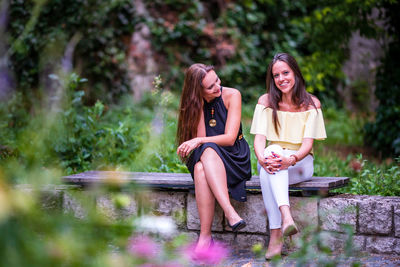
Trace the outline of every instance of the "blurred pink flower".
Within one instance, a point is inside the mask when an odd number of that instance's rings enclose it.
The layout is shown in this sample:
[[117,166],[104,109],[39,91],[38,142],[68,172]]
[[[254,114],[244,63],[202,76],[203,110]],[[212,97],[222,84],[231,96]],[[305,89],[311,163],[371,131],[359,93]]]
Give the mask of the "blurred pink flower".
[[175,262],[169,262],[165,264],[159,264],[147,263],[137,266],[140,267],[183,267],[183,265],[179,263]]
[[158,266],[161,267],[183,267],[183,265],[179,263],[175,262],[168,262],[168,263]]
[[351,169],[356,172],[360,172],[363,166],[362,167],[362,162],[359,162],[361,161],[357,159],[353,159],[350,163],[350,165],[349,163]]
[[137,236],[130,239],[128,246],[128,251],[132,254],[139,257],[144,258],[151,259],[155,257],[159,253],[160,249],[158,245],[150,238],[147,236],[142,235],[144,236]]
[[192,261],[197,264],[214,265],[221,263],[228,255],[228,250],[224,244],[219,242],[213,241],[209,247],[200,248],[196,248],[196,244],[192,244],[183,250],[184,255]]

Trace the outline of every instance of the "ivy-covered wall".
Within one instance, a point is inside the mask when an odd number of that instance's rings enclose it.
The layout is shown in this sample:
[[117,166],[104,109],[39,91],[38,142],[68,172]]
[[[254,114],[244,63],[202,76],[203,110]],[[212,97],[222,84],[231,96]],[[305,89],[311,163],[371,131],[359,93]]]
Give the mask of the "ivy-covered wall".
[[376,89],[375,94],[380,103],[376,113],[374,122],[368,123],[365,127],[365,139],[367,143],[380,152],[381,156],[385,158],[391,156],[400,156],[400,78],[400,64],[399,60],[400,56],[400,6],[397,2],[397,5],[386,5],[387,26],[386,26],[391,37],[391,41],[386,51],[386,54],[376,76]]

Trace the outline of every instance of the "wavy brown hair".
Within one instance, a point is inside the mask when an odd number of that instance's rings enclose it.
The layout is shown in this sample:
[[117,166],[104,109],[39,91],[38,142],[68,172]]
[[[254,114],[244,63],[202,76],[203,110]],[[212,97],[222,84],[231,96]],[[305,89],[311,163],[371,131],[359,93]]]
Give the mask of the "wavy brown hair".
[[277,115],[277,110],[279,110],[279,104],[282,99],[282,92],[277,88],[273,78],[272,70],[273,66],[277,61],[281,61],[287,63],[289,67],[293,70],[295,78],[295,83],[293,87],[292,101],[296,106],[298,108],[303,107],[307,107],[310,105],[314,106],[315,109],[317,109],[315,104],[312,98],[311,94],[306,91],[306,84],[300,69],[294,57],[289,54],[285,53],[277,53],[273,58],[268,67],[267,75],[266,80],[267,93],[269,93],[268,102],[268,106],[273,109],[273,121],[275,130],[278,135],[279,131],[280,124]]
[[183,88],[181,96],[178,122],[176,138],[177,145],[179,145],[186,141],[196,137],[197,135],[197,129],[200,119],[201,114],[203,107],[203,100],[202,93],[203,87],[202,82],[204,78],[208,72],[214,69],[214,67],[205,65],[203,64],[197,63],[192,65],[186,70]]

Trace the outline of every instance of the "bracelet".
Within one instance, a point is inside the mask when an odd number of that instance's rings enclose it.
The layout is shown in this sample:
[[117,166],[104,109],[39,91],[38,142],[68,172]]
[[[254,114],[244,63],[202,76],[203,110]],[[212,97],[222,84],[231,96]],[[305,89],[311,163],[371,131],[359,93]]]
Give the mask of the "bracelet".
[[292,165],[293,166],[298,162],[298,158],[295,154],[291,154],[293,155],[290,155],[290,157],[294,157],[295,161]]

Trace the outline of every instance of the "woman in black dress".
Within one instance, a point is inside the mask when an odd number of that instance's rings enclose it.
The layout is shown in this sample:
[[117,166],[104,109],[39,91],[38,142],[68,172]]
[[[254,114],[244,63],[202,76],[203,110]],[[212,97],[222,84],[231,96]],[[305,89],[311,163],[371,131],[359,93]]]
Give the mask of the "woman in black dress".
[[241,95],[239,91],[233,88],[221,87],[220,80],[212,67],[201,64],[194,64],[187,69],[181,98],[177,134],[177,141],[179,145],[176,152],[185,162],[194,180],[196,200],[199,214],[201,227],[197,247],[201,248],[208,247],[211,241],[211,227],[214,214],[215,199],[217,200],[224,212],[228,224],[235,233],[247,225],[237,213],[230,203],[229,194],[237,201],[246,201],[245,182],[251,177],[250,152],[249,147],[242,134],[241,121]]

